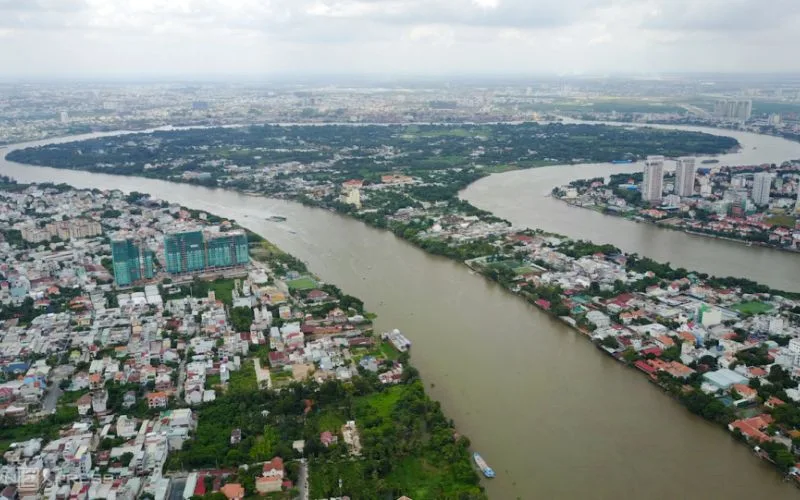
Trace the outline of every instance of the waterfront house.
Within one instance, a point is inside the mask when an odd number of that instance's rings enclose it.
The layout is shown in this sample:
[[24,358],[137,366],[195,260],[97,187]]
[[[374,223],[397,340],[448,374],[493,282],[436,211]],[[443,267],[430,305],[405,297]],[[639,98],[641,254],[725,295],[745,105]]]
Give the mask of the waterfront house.
[[757,397],[757,391],[747,385],[741,384],[735,384],[731,386],[731,392],[735,391],[740,397],[740,399],[734,402],[738,405],[755,401]]
[[761,442],[771,439],[764,431],[773,421],[771,416],[766,414],[762,414],[751,418],[737,420],[729,424],[728,429],[733,432],[737,429],[750,440]]

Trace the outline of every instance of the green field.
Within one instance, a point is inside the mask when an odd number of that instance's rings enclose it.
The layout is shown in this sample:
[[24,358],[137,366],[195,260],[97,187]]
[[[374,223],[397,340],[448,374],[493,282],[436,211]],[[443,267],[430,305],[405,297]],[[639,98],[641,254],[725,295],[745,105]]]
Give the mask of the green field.
[[287,284],[291,290],[308,290],[313,289],[317,287],[316,281],[311,278],[306,276],[294,280],[290,280]]
[[387,360],[393,361],[399,358],[400,353],[388,342],[382,342],[380,345],[380,351]]
[[376,393],[358,401],[360,407],[365,409],[367,414],[373,415],[378,417],[389,418],[395,406],[401,398],[405,390],[405,386],[394,386],[389,389],[381,393]]
[[228,305],[232,305],[232,293],[234,286],[234,279],[219,279],[212,282],[208,283],[209,290],[214,291],[216,299],[221,301]]
[[486,166],[480,169],[484,172],[493,173],[502,173],[517,170],[521,168],[517,165],[506,164],[504,165],[500,165]]
[[335,412],[330,410],[326,410],[317,417],[317,428],[318,432],[329,431],[335,434],[339,432],[340,428],[345,424],[345,420],[342,416]]
[[783,226],[791,228],[795,228],[796,218],[788,215],[773,215],[766,218],[765,221],[766,223],[779,226]]
[[732,309],[744,314],[757,314],[764,313],[768,312],[772,310],[772,306],[763,302],[753,301],[751,302],[745,302],[732,306]]

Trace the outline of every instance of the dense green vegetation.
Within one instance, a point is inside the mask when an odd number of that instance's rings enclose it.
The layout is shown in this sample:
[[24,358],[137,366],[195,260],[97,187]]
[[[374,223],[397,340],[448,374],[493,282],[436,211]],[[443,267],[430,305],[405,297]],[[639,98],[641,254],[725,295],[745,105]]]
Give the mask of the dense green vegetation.
[[[303,163],[328,162],[340,178],[354,177],[376,181],[381,173],[396,171],[420,171],[443,170],[472,164],[476,148],[482,148],[477,164],[491,166],[532,166],[538,162],[607,161],[623,158],[642,158],[650,153],[677,156],[684,154],[716,154],[737,146],[735,139],[694,132],[680,132],[646,128],[628,128],[600,125],[548,123],[483,125],[348,126],[338,125],[314,126],[280,126],[274,125],[168,131],[91,139],[80,142],[48,145],[10,152],[9,160],[39,165],[181,180],[215,185],[224,173],[216,161],[223,160],[241,167],[258,167],[294,161]],[[210,174],[204,178],[182,177],[185,172]],[[404,154],[388,155],[383,151],[386,146]],[[246,181],[240,188],[253,188]],[[329,175],[323,172],[316,177]]]
[[[248,362],[241,371],[233,373],[227,392],[213,402],[199,408],[199,425],[194,438],[185,444],[183,450],[170,455],[166,468],[173,470],[206,467],[232,467],[277,456],[289,459],[299,456],[292,446],[294,440],[306,440],[305,455],[310,459],[311,498],[329,497],[343,493],[355,498],[398,497],[405,494],[417,499],[460,498],[485,498],[468,455],[469,440],[455,435],[452,423],[445,418],[438,403],[427,397],[414,369],[408,369],[402,385],[390,387],[382,386],[373,375],[357,378],[349,386],[337,381],[303,384],[291,383],[279,392],[257,390],[253,365]],[[352,419],[356,420],[363,448],[360,456],[352,458],[343,442],[326,448],[320,443],[319,434],[325,430],[336,434],[343,423]],[[234,446],[229,443],[233,429],[241,429],[242,441]]]

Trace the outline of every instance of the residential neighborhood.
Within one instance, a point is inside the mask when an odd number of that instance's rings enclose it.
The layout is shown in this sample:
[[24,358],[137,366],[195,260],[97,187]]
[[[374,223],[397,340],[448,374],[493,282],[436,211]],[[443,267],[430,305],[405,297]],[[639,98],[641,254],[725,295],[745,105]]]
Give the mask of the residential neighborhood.
[[[362,302],[319,280],[300,262],[266,244],[253,234],[246,264],[202,266],[191,272],[171,271],[169,238],[191,238],[175,231],[198,228],[216,238],[206,242],[210,249],[221,236],[243,234],[233,223],[133,194],[76,190],[62,185],[18,185],[6,180],[8,190],[0,190],[0,302],[0,413],[3,461],[0,473],[5,498],[88,499],[195,498],[219,492],[230,499],[262,494],[284,499],[328,489],[314,475],[338,456],[362,459],[361,414],[335,425],[282,427],[292,421],[334,421],[345,396],[316,396],[320,390],[338,394],[354,382],[364,396],[410,381],[406,369],[411,342],[398,331],[382,336],[373,334],[372,315],[364,311]],[[51,222],[98,225],[101,230],[34,241],[22,234],[27,228],[46,227]],[[239,427],[206,415],[227,410],[243,398],[251,398]],[[219,437],[231,453],[223,457],[192,451]],[[120,255],[114,246],[120,241],[135,241],[135,252]],[[237,249],[235,238],[227,238],[222,248]],[[207,429],[223,424],[228,430],[222,435]],[[192,259],[190,252],[176,257],[178,263]]]

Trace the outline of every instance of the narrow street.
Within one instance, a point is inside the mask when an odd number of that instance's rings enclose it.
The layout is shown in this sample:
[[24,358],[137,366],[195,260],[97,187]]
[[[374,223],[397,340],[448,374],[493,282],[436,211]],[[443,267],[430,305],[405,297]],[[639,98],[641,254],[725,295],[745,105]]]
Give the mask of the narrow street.
[[299,460],[300,464],[300,468],[299,473],[298,482],[297,486],[299,491],[299,495],[296,499],[303,500],[309,500],[308,475],[308,467],[307,460],[303,458]]

